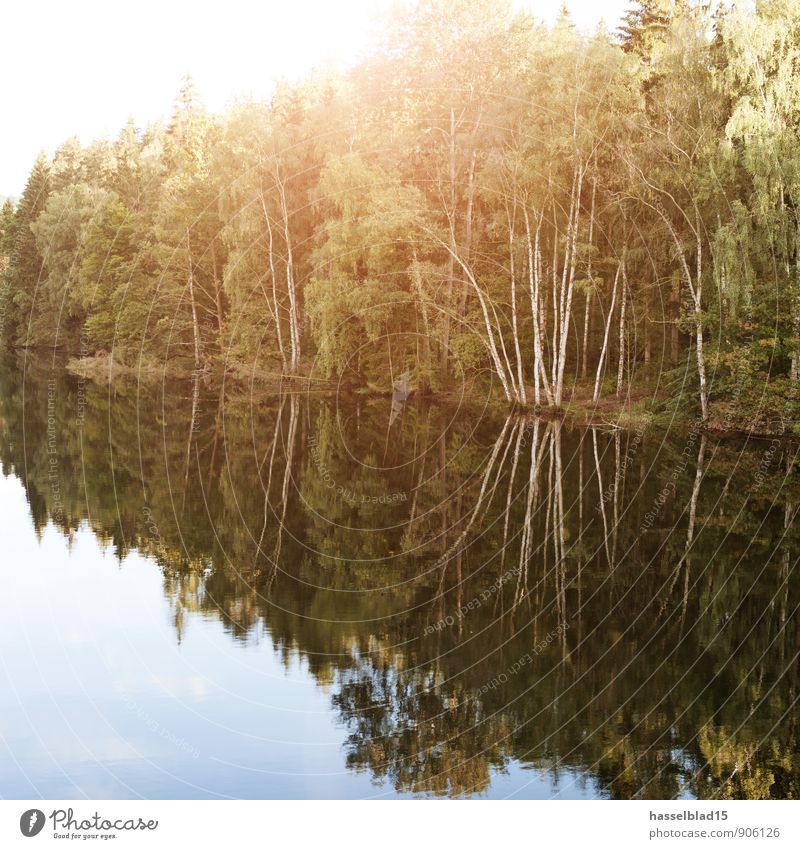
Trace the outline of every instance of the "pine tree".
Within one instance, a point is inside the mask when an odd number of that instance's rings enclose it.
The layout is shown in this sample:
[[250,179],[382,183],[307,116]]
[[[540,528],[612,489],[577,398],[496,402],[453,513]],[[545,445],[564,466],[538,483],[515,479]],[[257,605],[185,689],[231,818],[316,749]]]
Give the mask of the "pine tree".
[[4,202],[0,214],[0,264],[0,271],[4,272],[8,266],[13,249],[16,231],[15,208],[11,200],[7,198]]
[[624,50],[629,53],[634,53],[641,57],[645,62],[649,62],[652,58],[654,46],[664,39],[669,29],[673,10],[675,6],[675,0],[638,0],[635,6],[627,11],[623,16],[624,24],[618,28]]
[[50,165],[44,153],[40,153],[35,162],[15,213],[14,242],[9,258],[5,278],[6,301],[8,306],[4,324],[4,338],[16,344],[29,344],[27,327],[43,267],[42,261],[31,226],[44,208],[50,192]]

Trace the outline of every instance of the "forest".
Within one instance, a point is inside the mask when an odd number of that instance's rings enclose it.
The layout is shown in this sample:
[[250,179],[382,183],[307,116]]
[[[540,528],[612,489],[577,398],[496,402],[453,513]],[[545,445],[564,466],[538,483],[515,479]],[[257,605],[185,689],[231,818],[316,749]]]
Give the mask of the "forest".
[[320,386],[328,383],[383,392],[403,373],[421,396],[488,387],[496,401],[513,407],[675,410],[711,429],[785,433],[798,428],[800,364],[800,0],[759,0],[749,9],[684,0],[640,0],[617,29],[583,33],[564,11],[552,27],[539,23],[504,0],[420,0],[387,16],[370,52],[349,68],[314,72],[299,84],[279,83],[269,101],[238,101],[220,115],[206,111],[187,77],[170,116],[143,129],[129,122],[114,140],[66,141],[52,156],[38,155],[19,202],[5,201],[0,218],[0,332],[3,346],[57,352],[87,366],[112,360],[120,366],[188,375],[229,373]]

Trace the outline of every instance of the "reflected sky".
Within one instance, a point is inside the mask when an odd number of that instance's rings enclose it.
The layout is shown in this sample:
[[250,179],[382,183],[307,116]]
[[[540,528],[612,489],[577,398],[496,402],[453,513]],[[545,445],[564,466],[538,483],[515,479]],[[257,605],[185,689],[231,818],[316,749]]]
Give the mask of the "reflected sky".
[[[189,614],[178,643],[158,564],[134,551],[118,560],[111,546],[102,544],[86,524],[69,540],[50,522],[39,535],[33,528],[25,492],[17,477],[4,474],[0,481],[0,535],[4,549],[0,574],[5,590],[0,596],[0,639],[2,667],[0,694],[0,733],[3,743],[0,796],[6,798],[358,798],[414,795],[375,783],[367,772],[346,769],[342,753],[346,732],[330,708],[330,692],[317,684],[298,652],[287,668],[262,630],[246,642],[232,641],[217,617]],[[495,774],[487,797],[549,798],[555,790],[552,780],[513,764]],[[592,797],[589,788],[571,787],[568,798]]]

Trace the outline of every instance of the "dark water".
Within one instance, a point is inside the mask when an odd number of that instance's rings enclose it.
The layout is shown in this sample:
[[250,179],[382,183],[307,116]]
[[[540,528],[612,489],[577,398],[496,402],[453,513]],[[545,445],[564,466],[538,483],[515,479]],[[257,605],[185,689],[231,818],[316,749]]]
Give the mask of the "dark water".
[[241,386],[117,383],[110,390],[29,360],[23,377],[17,361],[0,369],[2,578],[0,601],[0,794],[4,797],[353,797],[401,795],[648,798],[797,797],[800,793],[798,714],[800,639],[796,447],[782,441],[720,442],[697,433],[625,432],[489,414],[479,406],[436,405],[417,400],[264,396]]

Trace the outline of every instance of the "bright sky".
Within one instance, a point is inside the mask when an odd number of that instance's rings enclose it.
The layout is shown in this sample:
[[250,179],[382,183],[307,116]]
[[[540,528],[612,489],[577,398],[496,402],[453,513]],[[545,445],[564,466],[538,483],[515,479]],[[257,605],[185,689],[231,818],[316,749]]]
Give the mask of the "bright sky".
[[[296,78],[327,60],[347,61],[366,46],[376,14],[392,0],[219,0],[213,4],[195,0],[142,0],[118,3],[107,0],[30,0],[4,4],[0,53],[5,73],[0,98],[3,131],[0,137],[0,194],[20,194],[38,149],[50,153],[67,138],[75,134],[84,142],[104,136],[113,137],[130,116],[141,126],[169,112],[182,77],[189,72],[208,109],[219,110],[237,95],[267,96],[276,77]],[[575,21],[581,28],[594,28],[601,18],[613,29],[630,0],[566,0]],[[563,0],[514,0],[540,19],[553,20]]]

